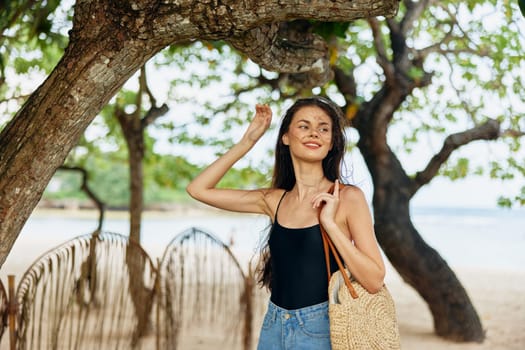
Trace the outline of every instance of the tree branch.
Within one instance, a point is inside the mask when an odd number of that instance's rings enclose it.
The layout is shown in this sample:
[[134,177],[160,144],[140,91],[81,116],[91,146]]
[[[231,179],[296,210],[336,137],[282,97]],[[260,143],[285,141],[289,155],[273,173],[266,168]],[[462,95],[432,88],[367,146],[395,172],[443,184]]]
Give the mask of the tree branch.
[[417,173],[412,183],[410,195],[412,196],[424,185],[430,182],[436,175],[441,167],[449,158],[453,151],[473,141],[480,140],[494,140],[501,136],[500,131],[500,122],[490,119],[483,124],[462,132],[449,135],[445,140],[441,150],[435,155],[432,158],[424,170]]
[[417,20],[421,18],[421,14],[429,7],[429,3],[434,1],[428,0],[421,0],[416,2],[409,0],[405,0],[404,3],[406,8],[406,12],[403,18],[400,23],[400,28],[401,32],[405,35],[413,28],[414,24]]
[[157,106],[156,99],[151,91],[147,82],[147,77],[145,65],[144,64],[141,68],[141,73],[139,77],[139,83],[141,87],[140,91],[141,90],[142,94],[146,93],[148,97],[152,106]]
[[377,62],[384,72],[387,82],[394,82],[395,78],[395,69],[393,65],[388,58],[386,51],[386,46],[382,38],[380,27],[378,20],[374,18],[369,18],[368,21],[370,28],[371,28],[374,40],[373,42],[377,53]]
[[338,88],[339,92],[343,95],[347,104],[350,104],[354,102],[357,96],[357,85],[353,73],[347,74],[341,69],[337,67],[333,67],[335,84]]
[[520,130],[510,129],[506,129],[501,132],[501,137],[505,137],[518,138],[525,136],[525,132]]
[[[386,22],[390,30],[391,49],[393,53],[393,57],[392,61],[396,71],[397,75],[402,74],[402,77],[409,78],[408,73],[410,68],[414,66],[412,60],[409,56],[410,49],[407,45],[406,38],[406,33],[402,29],[401,24],[392,18],[393,19],[387,19]],[[404,79],[403,83],[406,85],[406,82],[410,79]]]
[[[227,39],[232,46],[241,51],[262,67],[266,69],[276,71],[280,73],[306,73],[305,75],[294,77],[304,87],[322,85],[331,79],[332,75],[329,65],[327,45],[321,37],[310,32],[309,23],[301,21],[289,23],[275,23],[262,26]],[[295,79],[289,79],[293,83]]]
[[[460,89],[456,86],[456,82],[453,75],[454,71],[451,69],[448,78],[451,86],[462,106],[469,117],[474,124],[477,124],[477,118],[476,120],[477,111],[483,107],[480,106],[472,106],[468,103],[462,98],[462,93],[466,91]],[[451,68],[454,66],[453,62],[451,62],[449,57],[445,56],[445,58]]]
[[140,82],[140,86],[139,95],[141,96],[145,93],[149,97],[151,107],[146,114],[141,120],[141,130],[143,130],[148,126],[155,122],[155,120],[164,115],[169,111],[169,106],[165,103],[160,106],[161,107],[156,107],[157,103],[156,99],[151,91],[147,82],[146,70],[145,65],[141,68],[141,72],[139,80]]
[[472,40],[469,36],[467,31],[463,29],[458,20],[456,14],[452,12],[450,8],[440,3],[437,3],[440,9],[447,13],[450,18],[450,29],[440,44],[446,44],[450,41],[448,36],[454,36],[454,31],[458,31],[463,35],[461,36],[457,35],[451,39],[464,40],[465,47],[460,49],[446,49],[438,50],[434,48],[435,52],[439,52],[443,54],[451,53],[456,55],[460,53],[467,53],[482,57],[489,56],[489,51],[484,48],[473,48],[468,45],[478,42],[476,40]]
[[63,165],[58,168],[58,170],[75,171],[81,173],[82,179],[81,190],[86,193],[86,194],[95,204],[98,209],[99,213],[98,225],[96,231],[97,232],[101,232],[102,226],[104,219],[105,208],[106,206],[104,202],[100,200],[96,194],[92,191],[88,184],[89,180],[89,175],[86,169],[78,166],[69,166]]
[[137,120],[141,120],[140,119],[142,108],[142,96],[145,91],[147,88],[147,84],[145,74],[145,65],[142,65],[140,69],[139,79],[139,87],[137,92],[135,96],[135,107],[136,107],[133,113],[132,114],[132,118]]
[[434,53],[439,53],[443,54],[450,53],[459,53],[458,50],[454,50],[455,52],[451,52],[452,50],[444,50],[440,47],[447,44],[453,40],[454,39],[453,30],[453,26],[451,26],[450,30],[446,33],[442,40],[434,44],[424,48],[416,51],[418,55],[422,60],[426,59],[429,54]]
[[[442,24],[446,24],[450,26],[450,28],[442,39],[438,42],[425,48],[418,50],[418,54],[423,60],[431,53],[439,53],[443,55],[450,54],[457,55],[461,53],[467,53],[483,57],[490,55],[487,49],[474,49],[468,46],[468,43],[476,42],[469,38],[467,33],[461,27],[455,15],[445,6],[440,6],[441,9],[449,15],[451,21],[439,22]],[[450,43],[452,40],[460,38],[454,34],[455,30],[461,32],[466,43],[465,47],[460,49],[444,49],[443,47]]]
[[[300,3],[294,3],[291,8],[285,3],[279,3],[278,17],[274,16],[273,21],[278,20],[280,16],[288,11],[296,12],[281,19],[288,21],[278,24],[274,22],[267,24],[263,24],[251,30],[233,31],[234,35],[227,40],[230,44],[250,57],[254,62],[271,71],[294,74],[288,76],[289,83],[297,87],[307,88],[322,85],[334,77],[330,69],[327,46],[322,38],[310,32],[307,23],[302,21],[288,22],[291,18],[311,18],[311,14],[315,13],[318,20],[323,21],[338,21],[337,17],[343,15],[344,19],[339,20],[349,21],[351,17],[359,18],[376,16],[380,14],[389,17],[394,15],[397,11],[398,4],[393,1],[379,1],[367,3],[359,1],[345,2],[333,1],[329,4],[324,4],[320,2],[314,6],[310,2]],[[264,17],[268,11],[272,8],[273,4],[265,3],[263,14],[258,14],[261,9],[256,6],[252,9],[255,16]],[[327,7],[332,10],[327,12],[328,18],[323,18]],[[375,7],[382,8],[382,11],[377,11]],[[307,8],[301,7],[307,3]]]
[[142,119],[141,122],[141,126],[143,130],[145,128],[154,122],[155,120],[164,115],[169,111],[169,106],[165,103],[160,107],[152,106],[150,109]]

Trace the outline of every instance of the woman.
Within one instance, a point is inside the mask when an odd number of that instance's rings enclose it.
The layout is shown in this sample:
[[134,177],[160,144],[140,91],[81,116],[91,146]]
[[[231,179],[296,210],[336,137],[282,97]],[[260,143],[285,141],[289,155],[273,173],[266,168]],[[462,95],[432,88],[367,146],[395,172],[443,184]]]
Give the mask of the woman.
[[[273,111],[266,105],[256,105],[255,116],[240,141],[197,176],[187,187],[188,193],[194,198],[215,207],[231,211],[266,214],[273,222],[262,263],[260,281],[272,291],[259,339],[258,349],[264,350],[277,349],[330,349],[328,310],[328,280],[320,230],[320,224],[324,227],[353,276],[371,293],[379,291],[383,284],[385,269],[375,237],[372,220],[365,197],[358,187],[340,185],[340,169],[345,149],[345,139],[342,127],[342,113],[339,107],[329,100],[321,97],[313,97],[299,100],[286,112],[281,124],[277,141],[272,188],[250,190],[228,189],[217,189],[216,185],[230,168],[250,150],[270,126]],[[331,267],[333,271],[338,268],[332,260]]]

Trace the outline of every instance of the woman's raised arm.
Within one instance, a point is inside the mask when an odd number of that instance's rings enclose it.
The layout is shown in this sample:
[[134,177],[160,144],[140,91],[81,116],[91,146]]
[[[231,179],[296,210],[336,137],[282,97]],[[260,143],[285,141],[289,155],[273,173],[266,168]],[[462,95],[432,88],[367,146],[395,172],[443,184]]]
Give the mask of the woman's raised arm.
[[271,214],[265,201],[266,190],[250,190],[228,189],[220,189],[216,188],[217,183],[221,180],[228,170],[250,150],[267,130],[270,125],[272,117],[272,112],[269,106],[257,104],[255,115],[240,141],[201,172],[198,176],[193,179],[187,187],[187,191],[192,198],[217,208],[239,212],[262,213]]

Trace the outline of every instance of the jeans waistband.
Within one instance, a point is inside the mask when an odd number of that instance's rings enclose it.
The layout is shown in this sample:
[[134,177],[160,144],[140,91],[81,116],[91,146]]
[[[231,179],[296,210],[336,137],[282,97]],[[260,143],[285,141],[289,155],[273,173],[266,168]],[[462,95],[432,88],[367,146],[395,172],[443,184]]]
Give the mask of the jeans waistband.
[[273,302],[269,301],[268,312],[272,314],[273,317],[278,317],[281,315],[287,315],[291,317],[295,316],[300,321],[304,318],[317,312],[326,312],[328,308],[328,301],[313,305],[297,309],[290,310],[277,306]]

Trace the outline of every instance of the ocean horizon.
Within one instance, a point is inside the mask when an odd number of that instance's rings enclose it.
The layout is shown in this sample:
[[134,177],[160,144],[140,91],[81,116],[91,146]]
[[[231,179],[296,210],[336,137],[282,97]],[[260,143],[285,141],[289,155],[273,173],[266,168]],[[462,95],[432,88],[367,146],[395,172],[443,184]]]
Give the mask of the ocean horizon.
[[[483,208],[411,207],[412,222],[425,241],[432,247],[437,250],[452,268],[459,268],[493,270],[525,271],[525,209]],[[212,234],[231,247],[232,251],[242,263],[246,263],[254,254],[267,233],[269,221],[266,217],[260,215],[213,212],[208,213],[204,212],[188,215],[164,213],[158,216],[145,215],[142,227],[141,244],[155,262],[162,255],[165,248],[175,236],[191,228],[197,228]],[[0,274],[2,278],[8,274],[28,268],[31,263],[44,253],[63,243],[76,237],[92,233],[97,227],[97,216],[75,215],[56,212],[44,212],[33,214],[28,220],[1,269]],[[127,216],[117,217],[108,214],[103,225],[103,231],[127,235],[129,228]]]

